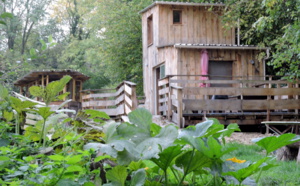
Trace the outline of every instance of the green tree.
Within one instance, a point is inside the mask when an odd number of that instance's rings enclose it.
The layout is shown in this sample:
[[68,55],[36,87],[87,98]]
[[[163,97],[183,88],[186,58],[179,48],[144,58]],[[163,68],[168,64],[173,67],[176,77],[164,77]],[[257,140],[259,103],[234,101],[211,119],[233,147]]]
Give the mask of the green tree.
[[299,32],[300,24],[300,0],[288,0],[284,1],[278,0],[259,0],[255,1],[247,0],[230,0],[226,2],[227,6],[227,11],[224,17],[224,21],[231,22],[234,26],[238,26],[238,21],[239,19],[241,30],[241,39],[247,44],[257,44],[260,46],[271,46],[271,57],[268,63],[278,75],[285,75],[289,77],[289,79],[299,78],[300,72],[299,68],[300,64],[300,30]]
[[142,92],[142,41],[141,22],[141,18],[138,12],[153,2],[150,0],[145,1],[135,0],[130,1],[112,0],[103,0],[101,1],[96,1],[94,5],[97,11],[94,16],[90,21],[94,22],[98,21],[103,29],[98,34],[100,44],[99,48],[101,53],[100,59],[106,69],[105,75],[110,78],[113,83],[118,83],[124,80],[132,81],[136,83],[139,94]]
[[24,54],[27,42],[30,35],[35,25],[44,18],[46,9],[51,0],[17,0],[13,1],[6,1],[2,2],[2,8],[1,12],[9,12],[13,14],[13,18],[7,20],[6,24],[3,29],[4,33],[7,38],[7,45],[8,49],[15,49],[15,43],[18,36],[20,36],[20,50],[21,54]]

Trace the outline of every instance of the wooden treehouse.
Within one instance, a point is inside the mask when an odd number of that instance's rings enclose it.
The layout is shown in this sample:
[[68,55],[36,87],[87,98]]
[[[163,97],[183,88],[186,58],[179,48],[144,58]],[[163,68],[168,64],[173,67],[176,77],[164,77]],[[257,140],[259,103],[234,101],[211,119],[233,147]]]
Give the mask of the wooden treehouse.
[[[47,86],[51,81],[60,80],[63,76],[68,75],[72,77],[68,84],[64,88],[63,92],[70,92],[68,99],[72,99],[72,101],[68,103],[67,108],[76,110],[83,109],[92,109],[106,112],[109,115],[114,118],[122,116],[127,114],[136,108],[137,108],[136,87],[136,84],[126,81],[124,81],[118,85],[115,89],[109,89],[83,90],[83,83],[90,78],[89,77],[77,71],[71,70],[44,70],[40,71],[35,71],[31,72],[15,82],[14,85],[20,88],[20,94],[29,97],[29,87],[34,85],[39,86]],[[51,105],[60,105],[62,101],[58,102],[52,102]],[[36,99],[38,101],[44,101],[42,100]]]
[[263,121],[281,121],[298,120],[300,105],[299,97],[300,91],[298,81],[292,83],[281,79],[265,75],[265,59],[259,59],[258,54],[262,52],[269,54],[269,48],[245,45],[240,45],[238,33],[235,28],[225,29],[220,17],[224,9],[224,4],[213,4],[170,2],[155,2],[140,12],[142,16],[144,92],[146,97],[145,106],[154,114],[162,114],[181,127],[199,122],[206,117],[218,118],[223,124],[236,123],[243,125],[259,124]]

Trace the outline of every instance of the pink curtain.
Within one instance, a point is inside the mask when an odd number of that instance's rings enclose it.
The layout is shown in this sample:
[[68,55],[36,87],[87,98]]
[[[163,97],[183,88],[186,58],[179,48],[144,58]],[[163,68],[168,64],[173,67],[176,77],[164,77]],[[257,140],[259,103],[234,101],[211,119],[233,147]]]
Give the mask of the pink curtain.
[[[208,53],[206,49],[205,49],[201,51],[201,75],[209,75],[208,74],[208,70],[209,60]],[[202,87],[209,87],[210,85],[211,84],[204,83],[200,83],[199,86]],[[201,80],[208,80],[208,77],[206,76],[201,76],[200,79]]]

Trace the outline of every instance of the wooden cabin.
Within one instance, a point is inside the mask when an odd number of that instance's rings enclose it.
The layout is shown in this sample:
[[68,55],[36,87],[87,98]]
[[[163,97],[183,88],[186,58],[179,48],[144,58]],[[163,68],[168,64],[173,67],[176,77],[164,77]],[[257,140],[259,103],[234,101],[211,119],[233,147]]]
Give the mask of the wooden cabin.
[[[181,126],[192,124],[197,122],[205,117],[215,117],[225,124],[235,122],[241,124],[258,124],[265,120],[284,120],[299,119],[298,111],[300,107],[299,96],[299,82],[293,83],[281,80],[277,80],[265,74],[265,58],[261,59],[258,54],[262,52],[269,54],[269,48],[245,45],[240,44],[236,28],[226,28],[221,19],[225,6],[221,4],[186,3],[180,2],[155,2],[141,11],[142,19],[144,92],[146,98],[145,105],[152,113],[164,115],[174,122]],[[203,60],[206,56],[208,64],[204,66]]]
[[[89,77],[77,71],[71,70],[43,70],[39,71],[33,71],[21,78],[17,80],[14,84],[15,86],[19,87],[20,93],[22,95],[29,97],[30,95],[29,91],[29,87],[34,86],[32,85],[39,86],[47,86],[50,82],[58,80],[60,80],[63,76],[68,75],[72,77],[72,78],[69,82],[65,87],[62,93],[66,92],[70,92],[68,99],[72,99],[72,102],[69,103],[68,107],[77,110],[82,107],[81,106],[81,99],[82,101],[81,95],[82,87],[84,82],[89,79]],[[62,103],[61,101],[56,101],[58,102],[53,102],[50,104],[54,105],[58,105]],[[43,101],[38,98],[35,98],[39,101]]]

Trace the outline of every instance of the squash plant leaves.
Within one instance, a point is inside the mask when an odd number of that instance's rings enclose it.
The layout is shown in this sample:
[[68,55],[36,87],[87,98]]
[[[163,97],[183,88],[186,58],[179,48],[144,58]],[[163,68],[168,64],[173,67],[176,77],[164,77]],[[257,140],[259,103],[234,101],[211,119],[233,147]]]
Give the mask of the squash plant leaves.
[[181,150],[181,146],[177,145],[178,146],[171,146],[167,148],[159,154],[159,158],[152,158],[151,160],[157,165],[164,171],[168,170],[167,169],[171,164],[175,157],[176,157],[182,152]]
[[238,170],[222,173],[223,176],[233,176],[235,178],[241,183],[248,177],[253,174],[261,170],[261,169],[266,170],[274,166],[265,163],[269,158],[270,157],[266,157],[254,163],[250,164],[248,164],[248,166],[244,168],[242,168]]
[[111,170],[107,171],[106,176],[106,178],[112,182],[112,184],[103,184],[105,185],[109,185],[124,186],[125,184],[126,179],[128,174],[126,168],[122,166],[118,166],[120,165],[117,166],[112,168]]
[[179,134],[178,138],[191,145],[195,148],[197,148],[197,144],[196,139],[197,138],[204,136],[207,132],[210,127],[213,126],[213,121],[211,120],[207,120],[207,121],[200,123],[195,126],[191,126],[185,129],[182,129],[182,130]]
[[200,170],[204,167],[209,167],[212,163],[212,161],[202,153],[198,151],[189,151],[181,155],[177,158],[175,162],[177,167],[178,167],[182,168],[185,174],[186,175],[190,173],[199,169]]
[[211,136],[210,137],[209,136],[205,142],[203,139],[198,139],[198,141],[197,150],[198,150],[208,157],[212,159],[212,160],[216,160],[220,158],[225,154],[230,152],[236,149],[237,148],[229,148],[225,150],[218,140]]
[[290,133],[286,134],[283,134],[279,136],[274,136],[266,137],[262,139],[255,143],[258,145],[262,147],[266,150],[268,156],[269,153],[274,151],[284,146],[294,143],[298,141],[300,141],[300,136],[295,137],[297,136],[295,134],[291,134]]
[[143,186],[145,182],[146,176],[146,174],[145,169],[140,169],[132,173],[132,177],[130,186]]
[[[129,119],[132,124],[128,123],[117,124],[111,123],[104,125],[104,131],[105,135],[104,140],[107,144],[98,144],[99,148],[95,149],[96,150],[100,149],[100,151],[107,154],[117,158],[118,163],[123,164],[128,164],[132,161],[136,161],[140,159],[150,159],[154,157],[158,158],[158,154],[167,147],[171,146],[179,134],[175,125],[169,125],[160,129],[158,134],[152,137],[151,132],[152,117],[150,113],[145,109],[137,109],[129,114]],[[84,148],[88,149],[88,143]]]

